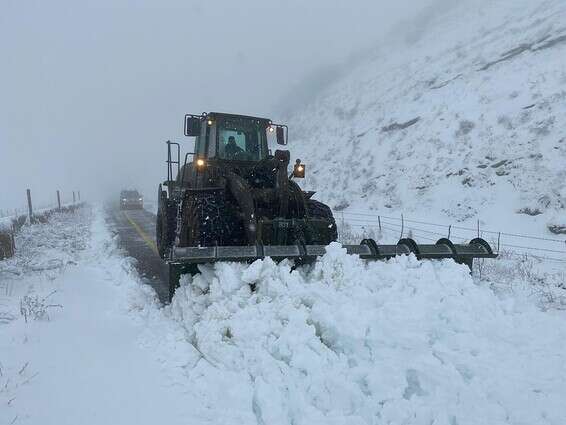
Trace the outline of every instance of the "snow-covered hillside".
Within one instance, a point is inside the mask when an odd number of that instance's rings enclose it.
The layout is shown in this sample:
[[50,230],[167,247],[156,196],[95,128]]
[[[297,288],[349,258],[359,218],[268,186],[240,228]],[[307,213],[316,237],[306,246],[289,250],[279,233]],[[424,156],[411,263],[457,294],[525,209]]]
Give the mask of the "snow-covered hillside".
[[563,349],[566,338],[565,310],[541,310],[529,287],[498,288],[472,280],[466,267],[450,261],[422,262],[407,256],[384,262],[365,263],[334,244],[316,266],[293,269],[288,261],[277,264],[268,259],[250,264],[220,264],[201,268],[202,275],[184,278],[171,306],[160,306],[152,289],[141,283],[131,263],[118,248],[101,208],[87,209],[74,216],[57,216],[51,224],[26,227],[18,237],[19,258],[0,262],[0,423],[13,424],[200,424],[348,425],[355,424],[566,424],[566,354]]
[[485,224],[506,231],[526,230],[536,234],[548,233],[547,224],[566,225],[566,4],[563,0],[501,0],[490,2],[465,2],[429,19],[426,28],[416,37],[391,40],[378,48],[373,56],[327,88],[305,108],[296,111],[289,121],[292,132],[291,151],[308,163],[307,187],[318,190],[318,197],[338,209],[365,209],[387,215],[404,213],[416,218],[431,218],[444,223],[466,222],[479,218]]

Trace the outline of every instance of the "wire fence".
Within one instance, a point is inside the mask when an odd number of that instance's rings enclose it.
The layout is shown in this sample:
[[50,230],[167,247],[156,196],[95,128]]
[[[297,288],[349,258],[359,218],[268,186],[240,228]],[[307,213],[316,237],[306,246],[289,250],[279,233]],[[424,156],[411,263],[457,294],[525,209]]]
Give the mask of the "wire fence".
[[56,202],[48,203],[43,203],[38,207],[33,202],[31,190],[26,189],[27,205],[27,209],[0,210],[0,260],[6,259],[14,256],[16,251],[15,236],[26,224],[46,223],[55,212],[70,212],[74,211],[81,206],[81,200],[80,191],[72,192],[72,203],[66,201],[58,189],[54,193]]
[[[71,191],[65,192],[56,190],[49,196],[53,199],[50,201],[38,203],[34,201],[33,204],[33,213],[40,213],[45,211],[72,205],[77,202],[80,202],[81,198],[80,191]],[[15,208],[0,208],[0,218],[16,218],[23,215],[28,215],[29,213],[31,201],[31,193],[28,202],[28,206]],[[23,197],[24,201],[25,197]]]
[[520,257],[528,255],[543,261],[566,263],[566,236],[562,239],[523,234],[515,232],[505,232],[481,228],[479,220],[475,228],[466,226],[436,223],[430,221],[416,220],[404,217],[404,215],[397,217],[375,213],[355,211],[338,211],[334,213],[338,223],[343,228],[348,226],[358,230],[362,235],[366,232],[379,235],[379,238],[398,240],[407,237],[432,243],[436,243],[440,238],[449,238],[459,243],[467,243],[472,239],[478,237],[488,240],[497,252],[505,251],[506,255]]

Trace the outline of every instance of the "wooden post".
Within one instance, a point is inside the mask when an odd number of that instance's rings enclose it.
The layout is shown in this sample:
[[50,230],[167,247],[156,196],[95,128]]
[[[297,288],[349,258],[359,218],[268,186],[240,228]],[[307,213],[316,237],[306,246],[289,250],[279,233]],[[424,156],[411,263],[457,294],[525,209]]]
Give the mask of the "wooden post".
[[30,189],[27,189],[27,197],[28,205],[29,221],[31,225],[33,217],[32,202],[31,197],[31,193]]
[[75,191],[73,191],[73,205],[75,202]]
[[58,210],[61,211],[61,207],[60,192],[61,191],[57,190],[57,198],[58,206]]
[[13,257],[14,253],[14,246],[13,237],[11,233],[7,231],[0,231],[0,260],[7,258]]
[[78,200],[80,203],[81,199],[80,190],[79,192],[78,190]]

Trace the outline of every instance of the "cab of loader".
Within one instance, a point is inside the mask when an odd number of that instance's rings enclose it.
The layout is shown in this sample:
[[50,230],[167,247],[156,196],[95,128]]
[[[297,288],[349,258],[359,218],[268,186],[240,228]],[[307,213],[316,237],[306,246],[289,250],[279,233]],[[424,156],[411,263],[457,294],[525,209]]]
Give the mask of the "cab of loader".
[[[269,132],[273,132],[275,128],[269,120],[255,117],[216,113],[210,113],[203,117],[186,116],[185,135],[195,137],[194,153],[195,157],[208,160],[245,161],[260,161],[269,158],[269,152],[267,140]],[[286,140],[282,138],[279,143],[285,144]],[[280,132],[281,138],[284,135]]]
[[200,115],[185,115],[184,134],[194,138],[193,150],[182,157],[180,144],[168,141],[167,180],[158,188],[157,243],[160,253],[166,256],[172,247],[203,246],[254,246],[258,244],[273,245],[289,245],[297,242],[326,244],[337,239],[335,222],[329,207],[312,199],[314,192],[303,190],[293,178],[305,178],[305,166],[298,159],[289,171],[290,151],[279,148],[272,153],[269,149],[268,139],[273,138],[278,145],[286,145],[288,140],[288,126],[273,123],[270,119],[249,116],[213,112]]
[[190,137],[195,137],[194,154],[196,159],[240,161],[260,161],[269,158],[270,154],[268,146],[268,135],[275,132],[278,145],[286,145],[288,136],[287,126],[273,123],[269,119],[256,117],[215,112],[199,115],[185,115],[184,135]]
[[[203,188],[217,185],[219,177],[229,171],[250,177],[250,170],[255,170],[252,177],[254,181],[259,173],[266,177],[266,170],[273,170],[272,162],[288,161],[288,151],[277,150],[273,156],[269,148],[268,139],[275,139],[278,145],[286,145],[288,140],[288,129],[286,125],[274,124],[271,120],[264,118],[215,112],[198,115],[189,114],[185,116],[184,131],[185,136],[194,138],[194,146],[193,151],[186,154],[183,162],[178,158],[178,164],[170,157],[168,161],[170,166],[177,164],[177,175],[173,184],[179,188]],[[172,180],[174,173],[172,169],[167,179]],[[188,159],[192,154],[192,162]],[[298,173],[295,177],[302,178]],[[261,179],[264,184],[266,179]]]

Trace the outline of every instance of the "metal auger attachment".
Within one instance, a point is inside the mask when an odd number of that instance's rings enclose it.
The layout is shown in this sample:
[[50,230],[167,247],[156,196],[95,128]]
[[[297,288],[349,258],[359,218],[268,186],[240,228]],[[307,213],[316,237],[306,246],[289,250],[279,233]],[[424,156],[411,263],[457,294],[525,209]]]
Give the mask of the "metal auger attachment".
[[[474,239],[467,244],[456,244],[445,238],[438,240],[436,244],[417,244],[413,239],[403,238],[395,245],[379,245],[372,239],[365,239],[358,245],[343,245],[349,255],[358,255],[365,260],[386,260],[397,256],[414,254],[418,259],[452,259],[459,263],[468,265],[471,269],[475,258],[497,258],[488,242],[480,238]],[[174,263],[203,264],[221,261],[250,262],[260,258],[270,257],[277,261],[285,259],[299,259],[305,262],[314,261],[327,252],[324,245],[267,245],[262,247],[254,246],[194,247],[174,248]]]

